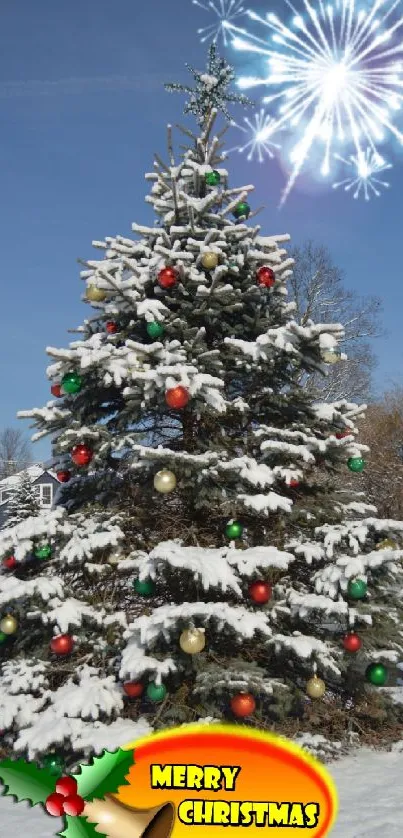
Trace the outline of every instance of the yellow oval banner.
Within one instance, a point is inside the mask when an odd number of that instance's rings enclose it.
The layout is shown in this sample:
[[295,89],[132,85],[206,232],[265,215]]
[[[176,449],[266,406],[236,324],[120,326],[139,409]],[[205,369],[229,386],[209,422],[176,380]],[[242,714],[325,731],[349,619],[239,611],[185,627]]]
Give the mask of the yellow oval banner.
[[124,750],[134,750],[134,763],[128,775],[128,785],[121,786],[117,794],[108,796],[103,802],[93,803],[97,810],[92,815],[108,838],[188,838],[204,838],[233,835],[239,830],[251,836],[268,829],[270,835],[285,838],[302,834],[323,838],[329,834],[337,814],[337,793],[331,777],[323,766],[292,743],[271,735],[237,727],[213,724],[209,726],[193,725],[163,732],[129,745]]

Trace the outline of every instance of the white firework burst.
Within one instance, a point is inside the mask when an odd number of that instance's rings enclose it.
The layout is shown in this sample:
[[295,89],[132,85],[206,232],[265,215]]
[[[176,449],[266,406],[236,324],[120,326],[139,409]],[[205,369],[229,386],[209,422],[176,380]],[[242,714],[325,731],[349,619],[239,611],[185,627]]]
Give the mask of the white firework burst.
[[280,149],[280,145],[271,139],[276,125],[275,121],[263,108],[250,119],[244,116],[244,124],[232,123],[235,127],[245,134],[247,138],[245,142],[239,144],[228,150],[228,153],[235,151],[247,154],[247,160],[257,159],[259,162],[263,162],[265,157],[273,158],[276,150]]
[[349,159],[345,159],[341,155],[335,154],[336,159],[337,159],[353,170],[350,176],[340,181],[333,184],[334,189],[342,187],[347,192],[354,189],[353,196],[356,200],[363,195],[367,201],[370,199],[371,195],[379,197],[381,188],[389,188],[390,184],[376,176],[382,172],[392,168],[392,164],[388,163],[379,153],[367,147],[365,154],[359,155],[351,155]]
[[216,20],[204,27],[197,29],[202,43],[211,40],[216,43],[221,38],[223,44],[226,48],[229,43],[228,31],[235,19],[244,14],[245,10],[241,0],[205,0],[192,0],[193,4],[214,15]]
[[303,0],[304,15],[298,13],[292,3],[285,0],[294,15],[291,26],[287,26],[272,12],[263,17],[250,10],[246,12],[251,24],[263,26],[265,37],[259,37],[230,23],[228,27],[232,34],[232,44],[236,50],[253,54],[269,68],[263,77],[240,77],[238,83],[241,88],[248,89],[261,85],[274,91],[261,100],[272,108],[278,129],[285,128],[298,137],[290,156],[292,169],[280,203],[286,200],[304,165],[319,145],[322,149],[321,175],[329,176],[335,147],[351,143],[354,154],[361,159],[367,147],[376,153],[378,143],[393,137],[403,144],[403,133],[395,126],[395,116],[402,103],[403,65],[401,58],[403,51],[401,32],[403,17],[396,14],[402,0],[374,0],[366,9],[360,8],[355,0],[334,0],[333,4],[325,6],[323,0],[314,5],[308,0]]

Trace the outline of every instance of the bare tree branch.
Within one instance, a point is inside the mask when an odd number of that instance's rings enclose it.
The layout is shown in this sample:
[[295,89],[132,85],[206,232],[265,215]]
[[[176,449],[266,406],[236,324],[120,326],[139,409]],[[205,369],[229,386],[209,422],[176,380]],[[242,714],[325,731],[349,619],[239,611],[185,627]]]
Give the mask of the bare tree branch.
[[376,358],[369,341],[384,334],[381,322],[381,301],[375,297],[367,297],[361,298],[354,292],[345,288],[343,272],[333,262],[330,254],[326,248],[308,241],[301,246],[291,250],[290,255],[295,261],[294,271],[289,284],[290,297],[296,306],[295,318],[304,326],[311,320],[318,323],[329,322],[341,323],[345,329],[345,336],[340,347],[348,356],[348,361],[343,361],[328,368],[328,376],[325,378],[318,374],[305,378],[302,383],[309,389],[313,396],[326,400],[336,400],[341,398],[366,400],[370,397],[373,370],[376,364]]
[[396,387],[382,396],[382,400],[369,406],[365,417],[360,423],[360,441],[370,446],[370,450],[367,467],[361,477],[361,487],[369,501],[377,507],[380,517],[392,518],[400,521],[403,516],[403,387]]
[[32,461],[30,444],[24,437],[21,430],[7,426],[0,434],[0,479],[6,478],[25,469]]

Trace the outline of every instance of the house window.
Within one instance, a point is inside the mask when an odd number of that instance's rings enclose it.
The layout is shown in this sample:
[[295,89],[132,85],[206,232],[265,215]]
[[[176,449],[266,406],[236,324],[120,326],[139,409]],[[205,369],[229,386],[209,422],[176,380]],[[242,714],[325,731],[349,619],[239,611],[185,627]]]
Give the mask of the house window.
[[52,485],[46,484],[39,484],[34,487],[35,492],[40,505],[43,508],[49,508],[52,506],[53,496],[53,489]]

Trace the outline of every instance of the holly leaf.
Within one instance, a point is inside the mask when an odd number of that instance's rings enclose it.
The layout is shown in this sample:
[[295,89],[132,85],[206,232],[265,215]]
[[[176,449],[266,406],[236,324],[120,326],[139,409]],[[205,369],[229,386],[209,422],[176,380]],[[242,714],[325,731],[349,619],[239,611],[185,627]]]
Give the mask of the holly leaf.
[[78,794],[85,800],[90,802],[96,799],[103,799],[106,794],[111,794],[116,793],[121,786],[128,784],[128,774],[131,767],[134,763],[134,751],[118,749],[117,751],[113,752],[104,751],[103,755],[99,757],[93,757],[91,765],[80,765],[80,773],[74,775],[78,785]]
[[3,796],[11,795],[15,797],[17,802],[28,801],[33,805],[44,803],[49,795],[55,791],[56,778],[45,768],[38,767],[35,763],[31,763],[21,759],[16,760],[8,759],[0,761],[0,778],[5,787]]
[[100,836],[105,836],[105,833],[101,832],[98,826],[96,831],[96,824],[89,823],[84,817],[76,816],[66,816],[66,828],[61,832],[56,834],[62,838],[100,838]]

